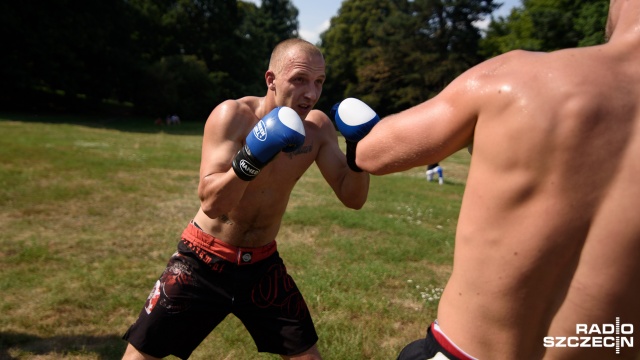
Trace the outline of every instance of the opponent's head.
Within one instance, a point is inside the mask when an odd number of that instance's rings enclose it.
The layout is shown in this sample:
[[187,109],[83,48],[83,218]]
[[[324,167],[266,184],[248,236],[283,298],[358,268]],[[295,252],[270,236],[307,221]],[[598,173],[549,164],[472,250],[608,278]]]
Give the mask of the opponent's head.
[[287,106],[293,108],[303,120],[319,99],[326,76],[324,57],[318,48],[305,40],[295,38],[286,40],[278,44],[273,50],[265,77],[269,92],[267,96],[274,96],[276,106]]

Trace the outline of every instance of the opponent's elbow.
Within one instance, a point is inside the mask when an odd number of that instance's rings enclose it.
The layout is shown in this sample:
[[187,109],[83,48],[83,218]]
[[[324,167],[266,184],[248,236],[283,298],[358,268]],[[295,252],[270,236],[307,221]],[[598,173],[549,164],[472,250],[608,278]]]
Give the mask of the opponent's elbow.
[[384,163],[381,160],[382,154],[379,153],[375,147],[370,146],[370,142],[365,138],[357,146],[355,160],[357,167],[370,174],[377,175],[381,175],[382,167]]
[[381,162],[379,158],[376,158],[372,156],[368,156],[367,154],[361,154],[363,155],[358,154],[356,158],[356,163],[359,168],[373,175],[384,175],[389,173],[385,171],[385,165]]

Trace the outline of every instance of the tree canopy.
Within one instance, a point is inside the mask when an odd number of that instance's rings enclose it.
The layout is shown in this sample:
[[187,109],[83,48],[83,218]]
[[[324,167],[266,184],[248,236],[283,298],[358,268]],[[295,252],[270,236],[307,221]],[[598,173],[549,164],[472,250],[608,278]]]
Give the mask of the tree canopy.
[[490,57],[516,49],[521,49],[533,51],[552,51],[572,47],[597,45],[604,42],[604,29],[607,17],[609,0],[524,0],[521,7],[514,8],[506,18],[498,18],[493,20],[481,45],[484,57]]
[[478,50],[482,32],[475,24],[491,14],[499,5],[491,0],[345,0],[337,16],[332,19],[330,28],[320,36],[329,67],[326,102],[337,101],[342,97],[357,96],[383,114],[394,112],[426,100],[463,71],[483,60]]
[[106,101],[132,105],[132,112],[153,116],[163,116],[169,113],[179,113],[186,118],[205,118],[215,104],[225,99],[251,94],[260,95],[265,92],[263,76],[271,48],[277,42],[298,35],[297,10],[289,0],[263,0],[259,7],[249,2],[233,0],[106,0],[102,1],[56,0],[41,2],[27,0],[19,2],[1,2],[0,17],[3,24],[2,41],[8,49],[7,55],[0,58],[0,77],[3,81],[1,106],[23,109],[36,109],[54,102],[64,110],[75,111],[80,107],[95,108]]
[[[80,111],[99,111],[108,103],[132,113],[156,117],[178,112],[183,119],[204,119],[215,105],[225,99],[265,94],[264,75],[271,49],[279,41],[298,36],[298,10],[290,0],[262,0],[260,5],[243,0],[106,0],[95,2],[76,0],[41,1],[0,2],[1,38],[6,50],[0,61],[0,74],[3,84],[0,94],[0,106],[6,109]],[[568,47],[602,44],[609,0],[525,0],[506,17],[492,18],[492,13],[502,5],[494,0],[345,0],[318,44],[325,54],[327,74],[323,95],[317,107],[326,111],[336,102],[350,96],[361,98],[383,115],[399,111],[432,97],[465,70],[486,59],[514,49],[550,51]],[[480,26],[486,18],[491,20],[486,29]]]

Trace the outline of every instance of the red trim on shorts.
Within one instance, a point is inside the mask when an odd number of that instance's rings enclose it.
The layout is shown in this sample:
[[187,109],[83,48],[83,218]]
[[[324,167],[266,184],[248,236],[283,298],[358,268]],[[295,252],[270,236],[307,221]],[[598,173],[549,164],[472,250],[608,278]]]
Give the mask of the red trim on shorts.
[[452,355],[461,360],[476,360],[476,359],[462,351],[459,347],[449,340],[443,332],[435,327],[433,322],[430,326],[431,326],[431,331],[434,337],[441,347],[448,351]]
[[265,259],[275,253],[277,249],[275,240],[264,246],[260,247],[237,247],[224,242],[211,235],[206,233],[194,225],[192,220],[182,234],[182,239],[187,242],[205,251],[215,255],[225,260],[238,265],[246,265],[255,263]]

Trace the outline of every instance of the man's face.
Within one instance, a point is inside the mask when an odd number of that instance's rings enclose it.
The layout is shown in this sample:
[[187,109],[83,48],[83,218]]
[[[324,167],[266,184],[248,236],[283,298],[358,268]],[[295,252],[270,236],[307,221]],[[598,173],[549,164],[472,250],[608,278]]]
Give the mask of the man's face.
[[275,75],[274,84],[276,102],[278,106],[288,106],[295,110],[302,119],[305,119],[319,99],[326,76],[324,59],[318,55],[312,55],[299,51],[294,51],[289,54],[280,73]]

